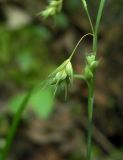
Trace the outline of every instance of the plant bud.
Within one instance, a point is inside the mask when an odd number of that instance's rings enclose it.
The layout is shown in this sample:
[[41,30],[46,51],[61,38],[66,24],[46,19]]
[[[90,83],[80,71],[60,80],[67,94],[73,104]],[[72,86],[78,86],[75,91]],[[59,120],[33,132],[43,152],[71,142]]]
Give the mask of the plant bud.
[[95,55],[88,55],[86,58],[88,64],[91,65],[92,62],[95,61]]
[[85,73],[84,73],[87,80],[92,78],[95,70],[98,65],[98,61],[96,60],[96,56],[93,54],[89,55],[86,57],[86,62]]

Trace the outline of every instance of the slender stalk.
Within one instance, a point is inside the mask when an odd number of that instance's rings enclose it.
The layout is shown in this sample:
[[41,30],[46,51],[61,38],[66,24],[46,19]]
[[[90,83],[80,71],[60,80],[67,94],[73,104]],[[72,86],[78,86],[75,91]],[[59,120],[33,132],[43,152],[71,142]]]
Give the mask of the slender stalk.
[[[93,120],[92,122],[93,116],[93,110],[94,94],[95,78],[95,71],[93,74],[93,78],[87,82],[88,86],[88,130],[87,145],[87,160],[91,160],[92,144],[92,136]],[[93,54],[95,54],[96,55],[98,43],[98,31],[99,27],[102,14],[103,8],[104,8],[105,0],[101,0],[100,3],[99,9],[98,11],[95,27],[94,29],[90,16],[86,3],[86,1],[84,1],[84,7],[88,17],[90,24],[93,35]]]
[[93,35],[92,33],[88,33],[86,34],[80,38],[80,39],[73,50],[69,58],[71,61],[71,59],[73,56],[77,48],[84,38],[85,38],[90,35],[90,36],[94,36]]
[[85,76],[78,74],[74,74],[74,78],[78,79],[85,80]]
[[96,22],[95,27],[94,37],[93,42],[93,51],[96,55],[98,43],[98,32],[101,19],[104,6],[104,5],[106,1],[107,0],[101,0],[100,3],[99,10],[98,10]]
[[30,97],[31,97],[31,96],[33,89],[30,91],[29,92],[24,99],[17,112],[15,115],[15,118],[14,116],[13,121],[9,131],[8,134],[7,140],[4,148],[3,149],[2,153],[1,157],[2,156],[1,160],[6,160],[7,157],[11,147],[11,145],[13,141],[17,128],[21,118],[23,112],[25,108],[26,107]]
[[94,33],[94,29],[93,25],[89,12],[87,5],[86,0],[81,0],[87,15],[90,25],[93,35]]
[[88,18],[91,28],[93,35],[94,33],[94,29],[92,21],[89,13],[88,8],[86,11]]
[[87,160],[91,160],[91,156],[92,144],[92,130],[93,124],[92,120],[93,116],[93,109],[94,95],[94,82],[92,79],[92,81],[88,83],[88,128],[87,143]]

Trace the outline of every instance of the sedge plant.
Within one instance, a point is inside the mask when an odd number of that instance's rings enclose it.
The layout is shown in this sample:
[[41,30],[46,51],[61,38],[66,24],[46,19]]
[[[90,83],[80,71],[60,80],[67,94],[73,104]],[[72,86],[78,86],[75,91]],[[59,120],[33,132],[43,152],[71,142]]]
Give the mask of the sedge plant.
[[[88,124],[87,143],[87,160],[91,160],[92,158],[91,154],[92,150],[92,136],[93,120],[92,122],[93,116],[94,98],[95,78],[95,73],[97,68],[99,64],[99,62],[97,59],[98,38],[98,34],[100,22],[102,16],[104,5],[106,0],[100,0],[99,7],[97,15],[95,24],[93,24],[91,18],[86,0],[81,0],[83,6],[88,18],[91,30],[91,32],[84,35],[79,41],[68,58],[57,68],[51,73],[43,84],[43,88],[47,87],[54,86],[54,94],[55,96],[57,90],[60,85],[64,85],[65,91],[65,98],[67,95],[67,89],[69,85],[73,84],[73,81],[75,78],[83,80],[87,83],[88,91]],[[71,60],[76,52],[77,47],[79,46],[83,39],[84,39],[89,36],[92,36],[93,41],[92,44],[92,48],[91,52],[87,54],[85,60],[86,60],[85,65],[85,67],[82,74],[74,74],[73,68],[72,65]],[[8,154],[10,150],[16,131],[17,128],[23,112],[24,111],[31,96],[31,94],[35,92],[36,87],[34,86],[25,97],[13,120],[12,124],[10,128],[5,146],[2,151],[1,155],[0,160],[6,160]],[[63,3],[63,0],[51,0],[45,10],[40,12],[39,15],[41,15],[45,18],[53,17],[61,11]]]

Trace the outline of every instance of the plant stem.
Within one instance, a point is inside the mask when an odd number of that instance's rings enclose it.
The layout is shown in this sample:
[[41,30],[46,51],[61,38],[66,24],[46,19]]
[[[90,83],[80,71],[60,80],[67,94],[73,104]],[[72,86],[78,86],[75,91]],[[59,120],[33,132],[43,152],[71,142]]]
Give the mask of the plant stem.
[[84,38],[85,38],[90,35],[90,36],[94,36],[93,35],[92,33],[88,33],[86,34],[80,38],[80,39],[73,50],[69,58],[71,61],[71,59],[73,56],[77,48]]
[[85,76],[84,76],[80,74],[74,74],[74,78],[78,79],[85,80]]
[[87,7],[86,11],[88,18],[91,28],[93,35],[94,33],[94,29],[92,21],[89,13],[88,9]]
[[98,33],[100,22],[102,15],[103,10],[105,2],[107,1],[105,0],[101,0],[100,3],[99,9],[97,14],[97,18],[96,21],[94,34],[93,41],[93,51],[96,55],[98,43]]
[[11,145],[13,141],[17,128],[21,118],[23,112],[25,108],[26,107],[30,97],[31,97],[31,96],[33,89],[30,91],[29,92],[25,97],[16,114],[15,113],[15,118],[14,116],[13,121],[9,131],[8,134],[7,140],[4,149],[3,147],[2,156],[1,160],[6,160],[7,157],[10,150]]
[[89,82],[88,83],[88,129],[87,144],[87,160],[91,160],[91,156],[92,142],[92,130],[93,124],[92,120],[93,116],[93,109],[94,95],[94,83],[93,79]]
[[94,29],[93,25],[89,12],[87,5],[86,0],[81,0],[87,15],[90,25],[93,35],[94,33]]
[[[87,160],[91,160],[91,156],[92,144],[92,136],[93,120],[92,122],[93,116],[93,110],[94,94],[95,78],[95,71],[93,74],[93,78],[87,83],[88,85],[88,130],[87,145]],[[100,4],[97,16],[95,27],[93,39],[93,54],[95,54],[96,55],[98,43],[98,31],[99,27],[102,14],[103,8],[104,8],[105,0],[101,0],[100,3]]]

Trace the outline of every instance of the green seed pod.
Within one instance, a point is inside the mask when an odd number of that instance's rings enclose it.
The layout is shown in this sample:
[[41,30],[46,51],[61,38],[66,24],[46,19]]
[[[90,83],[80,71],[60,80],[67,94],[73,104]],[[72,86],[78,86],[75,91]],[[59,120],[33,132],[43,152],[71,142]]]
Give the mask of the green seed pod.
[[54,78],[55,78],[56,82],[59,81],[60,81],[60,80],[62,73],[60,72],[58,72]]
[[73,70],[71,62],[69,61],[67,64],[65,70],[66,68],[66,73],[69,77],[73,77]]
[[66,79],[67,75],[64,69],[61,73],[61,77],[60,80],[62,81]]
[[67,76],[67,75],[64,70],[59,72],[58,72],[55,77],[56,82],[60,82],[64,80]]

